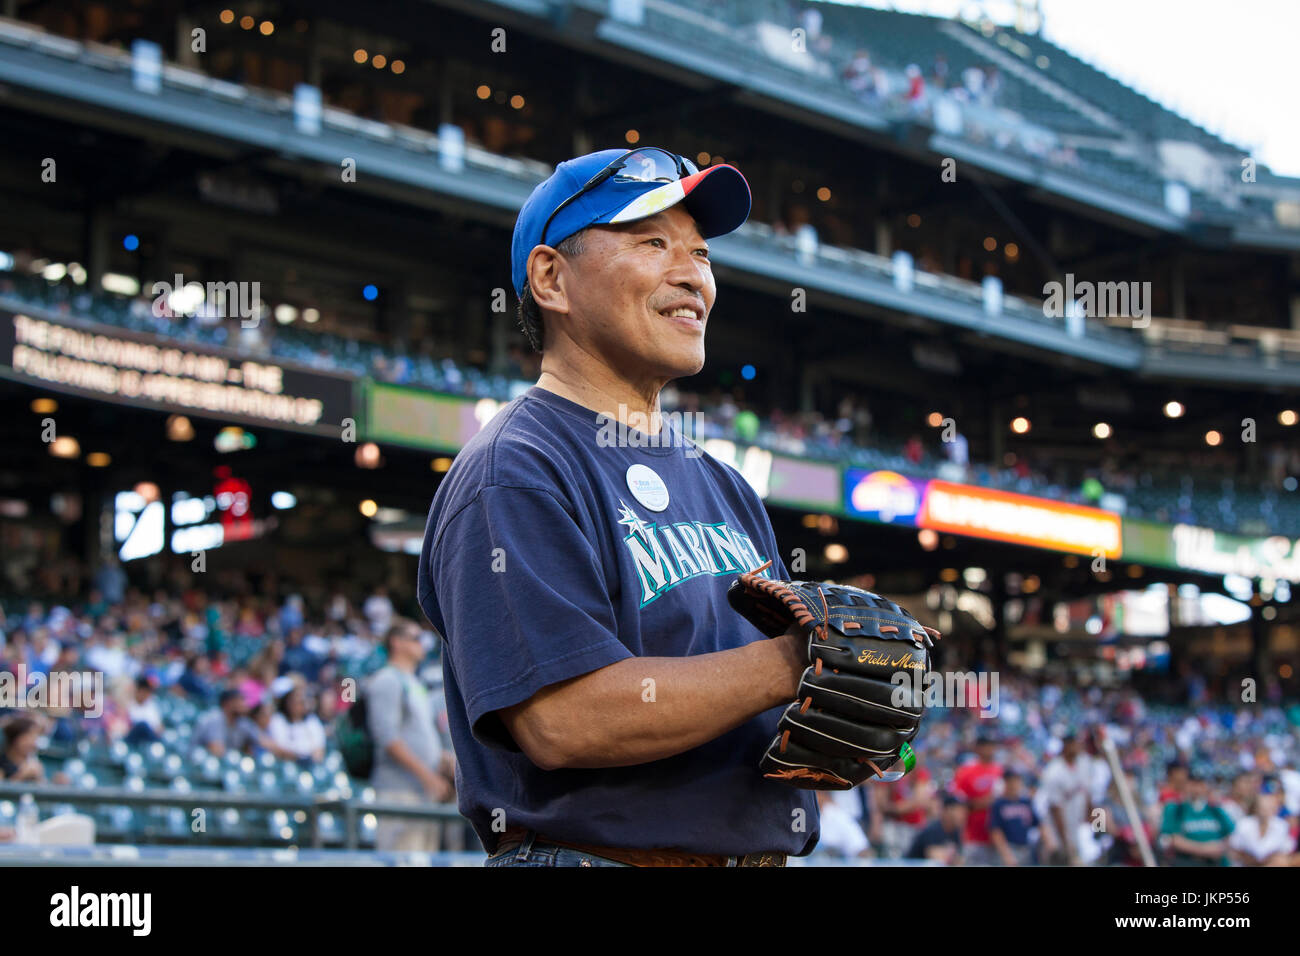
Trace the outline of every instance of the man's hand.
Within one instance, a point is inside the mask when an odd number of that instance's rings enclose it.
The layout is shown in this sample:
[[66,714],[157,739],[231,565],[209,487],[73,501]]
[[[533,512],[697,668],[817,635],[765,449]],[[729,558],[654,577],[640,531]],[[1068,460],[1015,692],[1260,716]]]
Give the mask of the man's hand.
[[449,802],[454,792],[454,787],[444,775],[435,771],[428,771],[422,778],[422,784],[425,792],[434,803],[444,803]]

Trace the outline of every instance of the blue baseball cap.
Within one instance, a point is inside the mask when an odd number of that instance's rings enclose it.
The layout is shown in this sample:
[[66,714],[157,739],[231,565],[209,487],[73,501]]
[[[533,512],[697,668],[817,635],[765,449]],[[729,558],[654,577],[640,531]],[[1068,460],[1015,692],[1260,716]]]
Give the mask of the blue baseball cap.
[[708,239],[734,231],[747,220],[753,199],[744,176],[732,165],[720,164],[699,171],[690,161],[654,147],[645,147],[645,153],[662,153],[680,160],[680,169],[687,173],[670,181],[662,179],[634,179],[615,174],[582,193],[583,188],[596,176],[620,158],[643,150],[613,149],[603,150],[561,162],[550,177],[535,187],[521,209],[512,235],[512,280],[517,295],[522,298],[528,258],[533,248],[543,243],[552,247],[590,225],[626,222],[647,218],[682,201],[695,219],[703,237]]

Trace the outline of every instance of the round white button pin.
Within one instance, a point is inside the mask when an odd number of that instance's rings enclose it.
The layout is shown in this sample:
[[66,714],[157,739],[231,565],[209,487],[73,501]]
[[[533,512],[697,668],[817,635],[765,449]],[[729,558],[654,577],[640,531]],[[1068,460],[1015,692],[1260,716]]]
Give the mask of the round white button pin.
[[665,510],[669,502],[669,492],[663,479],[651,468],[643,464],[634,464],[629,467],[626,473],[626,479],[629,490],[639,503],[651,511],[658,512]]

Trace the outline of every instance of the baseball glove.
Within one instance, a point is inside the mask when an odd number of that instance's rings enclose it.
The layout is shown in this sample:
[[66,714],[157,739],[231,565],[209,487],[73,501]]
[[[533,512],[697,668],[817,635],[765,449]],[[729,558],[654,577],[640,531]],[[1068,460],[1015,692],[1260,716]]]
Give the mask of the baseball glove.
[[849,789],[873,777],[893,781],[911,769],[914,758],[909,743],[918,733],[924,709],[922,691],[937,630],[922,625],[904,608],[878,595],[852,586],[766,579],[759,575],[771,562],[741,576],[728,588],[728,603],[769,637],[781,636],[795,624],[807,637],[808,666],[801,677],[798,698],[783,711],[776,736],[759,763],[764,775],[804,789]]

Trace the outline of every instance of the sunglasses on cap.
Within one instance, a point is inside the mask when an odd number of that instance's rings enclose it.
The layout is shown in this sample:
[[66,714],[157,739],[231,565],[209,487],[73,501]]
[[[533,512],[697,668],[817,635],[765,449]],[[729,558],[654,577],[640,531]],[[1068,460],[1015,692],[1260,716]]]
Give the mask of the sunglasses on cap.
[[591,177],[581,188],[558,205],[545,222],[538,244],[547,245],[546,238],[550,224],[561,211],[584,195],[610,179],[622,182],[673,182],[700,172],[698,166],[686,158],[657,147],[648,147],[630,150]]

